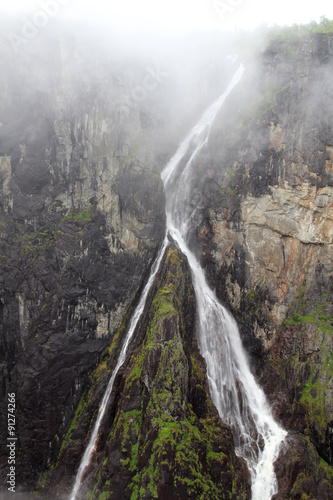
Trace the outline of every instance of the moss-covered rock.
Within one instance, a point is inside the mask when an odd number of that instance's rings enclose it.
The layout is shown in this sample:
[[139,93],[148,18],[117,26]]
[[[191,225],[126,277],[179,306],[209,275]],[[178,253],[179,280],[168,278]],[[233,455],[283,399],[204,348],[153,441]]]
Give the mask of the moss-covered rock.
[[150,306],[137,334],[135,347],[123,371],[112,411],[114,418],[110,422],[106,444],[97,458],[95,471],[87,481],[85,498],[172,499],[200,499],[249,498],[249,475],[243,462],[235,456],[233,439],[229,429],[223,424],[211,402],[206,377],[205,363],[198,351],[195,335],[195,301],[189,269],[184,259],[176,248],[169,246],[155,287],[150,298]]
[[279,493],[273,496],[273,500],[299,499],[306,500],[329,500],[332,498],[333,486],[333,473],[332,469],[323,459],[319,458],[315,448],[309,439],[299,435],[294,434],[290,434],[286,439],[279,457],[276,463],[276,469],[279,480]]

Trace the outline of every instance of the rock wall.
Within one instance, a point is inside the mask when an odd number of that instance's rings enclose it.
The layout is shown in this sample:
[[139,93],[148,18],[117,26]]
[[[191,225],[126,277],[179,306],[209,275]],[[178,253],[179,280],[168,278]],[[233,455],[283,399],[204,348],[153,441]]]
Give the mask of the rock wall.
[[[190,273],[187,263],[177,249],[171,246],[167,250],[155,285],[148,299],[145,313],[138,327],[128,360],[118,374],[110,401],[110,406],[99,436],[91,466],[85,473],[86,480],[79,493],[85,498],[192,498],[250,498],[250,483],[245,464],[235,456],[233,439],[230,431],[220,420],[210,398],[203,359],[199,353],[195,335],[195,300]],[[86,447],[89,431],[94,407],[101,396],[100,386],[106,384],[115,361],[116,341],[106,352],[102,363],[93,374],[97,383],[98,399],[95,388],[83,396],[55,468],[44,477],[37,489],[38,497],[42,496],[44,491],[51,491],[63,498],[67,498],[66,485],[72,483],[72,470],[78,450],[82,451]]]
[[[55,467],[82,397],[90,390],[94,392],[94,404],[98,404],[102,389],[97,390],[91,374],[103,364],[105,348],[116,338],[121,342],[126,322],[137,301],[165,232],[165,197],[159,173],[176,146],[180,136],[227,77],[220,66],[212,67],[202,76],[196,58],[186,60],[186,68],[178,58],[167,71],[161,60],[148,51],[108,36],[100,37],[79,26],[50,26],[29,41],[16,53],[1,40],[0,111],[0,383],[2,395],[15,392],[17,404],[17,491],[23,494],[33,490],[43,472]],[[1,441],[0,462],[1,488],[6,489],[8,451],[6,447],[7,425],[6,408],[2,404],[0,424]],[[68,451],[67,464],[73,482],[74,467],[82,450],[81,446],[72,457]],[[193,66],[201,79],[192,80]],[[178,77],[178,66],[182,66],[182,84]]]
[[[333,299],[332,257],[333,173],[332,169],[333,119],[332,82],[331,77],[333,65],[332,36],[318,34],[295,40],[275,40],[268,43],[256,66],[249,65],[242,82],[221,111],[213,130],[207,151],[203,154],[193,177],[193,200],[197,199],[198,191],[204,192],[194,217],[192,237],[211,283],[221,299],[230,309],[239,323],[244,343],[252,359],[253,369],[260,379],[277,417],[288,430],[301,433],[313,443],[321,458],[332,465],[333,447],[332,367]],[[291,484],[280,498],[298,498]],[[313,484],[308,493],[321,498]],[[202,180],[204,168],[209,174]],[[312,468],[317,468],[318,456]],[[331,497],[326,492],[322,499]],[[315,456],[312,447],[309,456]]]
[[[1,326],[1,394],[17,393],[18,464],[20,487],[24,489],[34,483],[40,472],[50,465],[58,454],[61,443],[78,403],[101,354],[122,323],[124,315],[132,308],[165,232],[164,195],[162,183],[155,168],[156,156],[152,149],[143,151],[140,141],[148,133],[141,124],[139,108],[120,105],[131,88],[134,75],[128,74],[106,56],[107,70],[103,70],[95,60],[84,59],[76,52],[83,49],[77,40],[73,47],[66,38],[63,44],[52,49],[54,58],[50,61],[42,48],[36,47],[31,56],[19,55],[16,59],[7,54],[7,75],[2,75],[1,90],[0,200],[1,250],[0,318]],[[1,436],[7,435],[6,418],[4,412],[1,421]],[[3,465],[8,461],[4,440],[1,457]],[[120,85],[109,85],[117,77],[124,78]],[[44,65],[36,56],[45,55]]]
[[[131,312],[135,306],[165,231],[164,194],[159,174],[183,133],[229,79],[232,66],[219,67],[223,51],[208,66],[187,67],[184,88],[173,75],[168,87],[163,82],[143,100],[133,103],[133,89],[147,77],[147,58],[135,59],[127,52],[109,52],[108,48],[71,37],[52,36],[33,39],[30,54],[14,58],[0,47],[4,62],[0,78],[0,381],[2,394],[17,393],[17,468],[20,474],[17,491],[40,498],[65,497],[69,492],[110,373],[115,364]],[[224,105],[211,132],[210,141],[193,170],[192,246],[203,263],[211,285],[236,318],[253,366],[271,402],[276,417],[290,432],[276,465],[280,489],[277,498],[330,498],[333,490],[332,465],[333,408],[332,403],[332,264],[333,170],[332,35],[317,34],[300,39],[271,41],[256,60],[245,60],[246,75]],[[199,355],[195,338],[195,306],[187,263],[171,244],[127,360],[118,376],[92,465],[85,481],[86,494],[95,498],[249,498],[249,479],[243,463],[235,456],[232,435],[217,415],[208,394],[204,360]],[[2,440],[0,469],[1,485],[5,488],[7,452]],[[7,435],[5,407],[1,407],[0,436]],[[184,112],[190,101],[197,103],[190,115]]]

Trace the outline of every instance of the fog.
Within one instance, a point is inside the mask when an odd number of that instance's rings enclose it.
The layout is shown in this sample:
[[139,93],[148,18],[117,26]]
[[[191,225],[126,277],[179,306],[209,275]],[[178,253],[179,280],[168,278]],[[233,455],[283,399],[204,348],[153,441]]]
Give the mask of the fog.
[[49,12],[50,17],[60,16],[64,19],[76,19],[92,21],[98,25],[117,26],[126,31],[131,32],[144,29],[160,33],[203,29],[252,29],[263,24],[281,24],[306,23],[312,20],[319,21],[320,16],[332,17],[333,13],[332,3],[328,0],[319,0],[309,3],[298,0],[292,2],[285,0],[270,3],[260,0],[171,0],[167,2],[160,0],[128,0],[118,1],[112,0],[108,2],[101,0],[14,0],[10,2],[1,2],[0,11],[14,16],[29,15],[33,17],[41,10]]
[[[25,263],[24,233],[52,239],[45,247],[35,247],[43,259],[31,258],[24,270],[28,288],[42,270],[48,281],[58,276],[68,278],[68,319],[72,313],[71,278],[66,266],[69,261],[81,286],[81,271],[89,260],[90,278],[82,274],[82,285],[89,287],[100,312],[104,299],[120,318],[123,313],[123,304],[115,306],[121,295],[111,278],[120,276],[124,265],[119,258],[119,274],[109,271],[103,260],[105,246],[87,248],[81,267],[76,268],[76,255],[70,258],[58,221],[66,221],[67,213],[86,213],[87,206],[96,207],[106,221],[98,234],[113,258],[138,246],[148,263],[145,240],[156,230],[146,222],[158,205],[150,204],[141,212],[140,204],[146,195],[144,189],[138,198],[139,211],[127,209],[123,231],[123,198],[128,206],[136,202],[131,183],[141,186],[148,179],[156,179],[201,115],[227,88],[240,63],[245,67],[244,76],[209,126],[211,134],[197,156],[189,181],[192,242],[208,263],[210,258],[205,231],[213,233],[211,210],[216,210],[216,227],[219,231],[223,211],[230,212],[225,219],[236,232],[241,216],[239,192],[253,193],[257,196],[289,175],[290,185],[295,186],[303,176],[319,184],[326,160],[330,169],[333,114],[332,90],[333,37],[317,36],[317,44],[299,39],[296,27],[292,42],[286,36],[269,43],[276,33],[268,24],[319,21],[321,16],[333,17],[331,2],[318,1],[309,5],[299,2],[262,3],[254,0],[172,1],[165,2],[129,1],[103,3],[74,0],[39,0],[35,2],[2,2],[0,22],[0,148],[3,227],[13,228],[14,255],[5,269],[10,279],[10,293],[14,299],[17,289],[10,267],[18,255],[20,262],[14,273],[21,273],[21,261]],[[65,312],[61,286],[55,278],[50,297]],[[51,449],[48,435],[43,460],[51,462],[51,451],[58,455],[60,443],[56,433]],[[36,326],[42,315],[44,299],[38,298]],[[37,304],[32,283],[26,303]],[[123,276],[130,281],[132,272],[130,259]],[[60,236],[59,253],[53,238],[54,233]],[[235,268],[243,257],[235,250]],[[164,202],[164,193],[157,191],[152,194]],[[140,237],[136,236],[136,219],[140,224]],[[53,266],[49,279],[47,270],[50,261]],[[44,414],[36,408],[38,420]],[[43,398],[39,387],[36,396]],[[97,233],[90,232],[86,241]],[[189,163],[186,154],[182,161]],[[54,242],[54,256],[50,249]],[[276,174],[281,165],[282,174]]]
[[1,4],[0,33],[0,53],[2,64],[0,79],[0,115],[0,154],[11,154],[18,139],[29,142],[35,136],[43,137],[45,120],[63,119],[94,111],[93,102],[104,99],[107,92],[114,105],[112,112],[115,121],[118,109],[128,108],[130,116],[153,115],[162,124],[159,133],[151,125],[150,138],[158,149],[164,141],[163,150],[175,147],[204,109],[220,95],[235,70],[235,60],[242,61],[251,75],[257,74],[255,58],[264,49],[269,23],[273,23],[271,14],[287,23],[309,21],[329,14],[332,9],[330,2],[319,1],[309,7],[297,1],[290,6],[285,2],[270,5],[253,0],[202,1],[175,1],[163,2],[141,1],[111,2],[67,0],[42,0],[25,2],[17,0]]

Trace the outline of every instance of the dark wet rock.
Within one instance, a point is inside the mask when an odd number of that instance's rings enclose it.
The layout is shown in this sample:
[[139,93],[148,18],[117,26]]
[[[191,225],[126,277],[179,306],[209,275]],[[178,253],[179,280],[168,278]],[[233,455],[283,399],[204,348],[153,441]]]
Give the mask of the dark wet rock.
[[304,497],[328,500],[332,499],[333,485],[333,476],[331,467],[322,459],[319,458],[315,448],[308,438],[291,432],[287,437],[280,453],[279,457],[275,463],[275,469],[278,481],[279,492],[272,497],[273,500],[295,499]]
[[[0,86],[0,383],[1,395],[16,392],[18,448],[17,465],[20,475],[17,499],[35,491],[37,498],[67,498],[88,439],[94,417],[117,358],[128,323],[165,232],[165,200],[159,172],[204,102],[217,94],[217,86],[229,79],[230,68],[210,87],[205,80],[220,70],[189,78],[191,93],[180,92],[179,105],[170,106],[165,86],[138,106],[128,106],[126,99],[137,82],[142,81],[142,68],[136,63],[131,71],[100,47],[83,55],[85,42],[72,40],[68,45],[55,44],[55,59],[42,64],[31,57],[27,61],[4,54]],[[213,126],[209,143],[192,175],[193,195],[191,202],[193,229],[190,243],[203,263],[210,284],[237,319],[246,349],[277,418],[291,432],[275,466],[281,490],[276,498],[332,498],[331,464],[333,455],[332,321],[332,206],[333,194],[332,35],[315,34],[302,39],[271,41],[261,55],[254,73],[248,69],[235,94],[230,95]],[[244,464],[236,457],[230,431],[219,418],[208,393],[204,359],[200,356],[195,339],[195,303],[187,264],[174,248],[170,247],[126,362],[117,375],[93,462],[86,472],[85,490],[94,497],[128,498],[137,493],[139,498],[249,498],[249,478]],[[1,485],[5,485],[7,451],[1,439],[0,469]],[[1,405],[0,434],[6,436],[6,407]],[[194,111],[183,117],[180,111],[197,102]],[[108,62],[102,72],[95,54]]]
[[[112,401],[98,440],[98,452],[91,465],[93,471],[82,486],[82,491],[92,492],[92,496],[103,495],[112,498],[131,498],[133,494],[143,498],[196,498],[203,494],[209,498],[250,498],[249,475],[242,460],[236,457],[231,432],[221,421],[211,401],[206,376],[205,362],[199,353],[195,335],[195,300],[189,268],[185,259],[176,248],[169,247],[167,251],[154,287],[149,297],[145,314],[140,322],[130,354],[113,391]],[[60,477],[66,463],[61,457],[48,487],[58,491],[64,491],[65,482],[59,485],[52,479]],[[74,431],[71,438],[77,443]],[[81,426],[80,419],[75,425]]]

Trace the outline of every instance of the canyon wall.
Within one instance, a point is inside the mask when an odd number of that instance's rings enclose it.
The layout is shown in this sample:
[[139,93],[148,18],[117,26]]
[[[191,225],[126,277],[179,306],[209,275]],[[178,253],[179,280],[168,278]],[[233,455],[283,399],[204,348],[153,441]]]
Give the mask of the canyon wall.
[[[316,476],[318,456],[313,467],[303,468],[304,452],[315,458],[314,445],[322,460],[332,465],[333,448],[332,361],[333,304],[332,300],[333,174],[333,103],[332,99],[333,41],[332,35],[313,34],[300,39],[278,39],[268,42],[256,65],[251,66],[237,90],[222,109],[212,132],[209,145],[193,177],[193,200],[201,193],[200,206],[192,220],[192,238],[211,284],[236,318],[253,367],[263,386],[276,416],[291,433],[288,439],[304,440],[298,444],[303,453],[296,454],[297,445],[292,446],[281,461],[291,460],[283,471],[283,493],[276,498],[296,498],[302,489],[313,498],[330,498],[332,490]],[[203,180],[202,171],[208,169],[208,175]],[[307,442],[312,451],[305,452]]]
[[[15,56],[1,47],[3,64],[0,80],[0,298],[0,393],[17,393],[17,485],[24,498],[67,498],[100,401],[119,352],[129,320],[165,233],[165,198],[160,172],[187,130],[194,125],[202,110],[222,92],[236,68],[231,61],[219,63],[229,47],[224,47],[207,63],[169,66],[153,57],[134,58],[131,52],[66,35],[33,39],[30,52]],[[244,56],[245,76],[220,111],[209,140],[193,171],[191,244],[206,271],[209,282],[237,320],[252,365],[279,420],[290,433],[276,465],[280,489],[276,498],[331,498],[333,487],[332,468],[333,434],[332,331],[333,136],[332,35],[315,35],[293,40],[278,39],[267,42],[256,57]],[[85,482],[86,498],[250,498],[249,477],[243,462],[236,457],[231,432],[219,418],[208,393],[205,364],[196,344],[195,303],[187,262],[171,241],[126,362],[118,375],[92,465]],[[6,488],[7,449],[1,444],[1,485]],[[1,436],[7,435],[6,409],[2,405]],[[184,70],[182,86],[171,69],[176,67]]]

